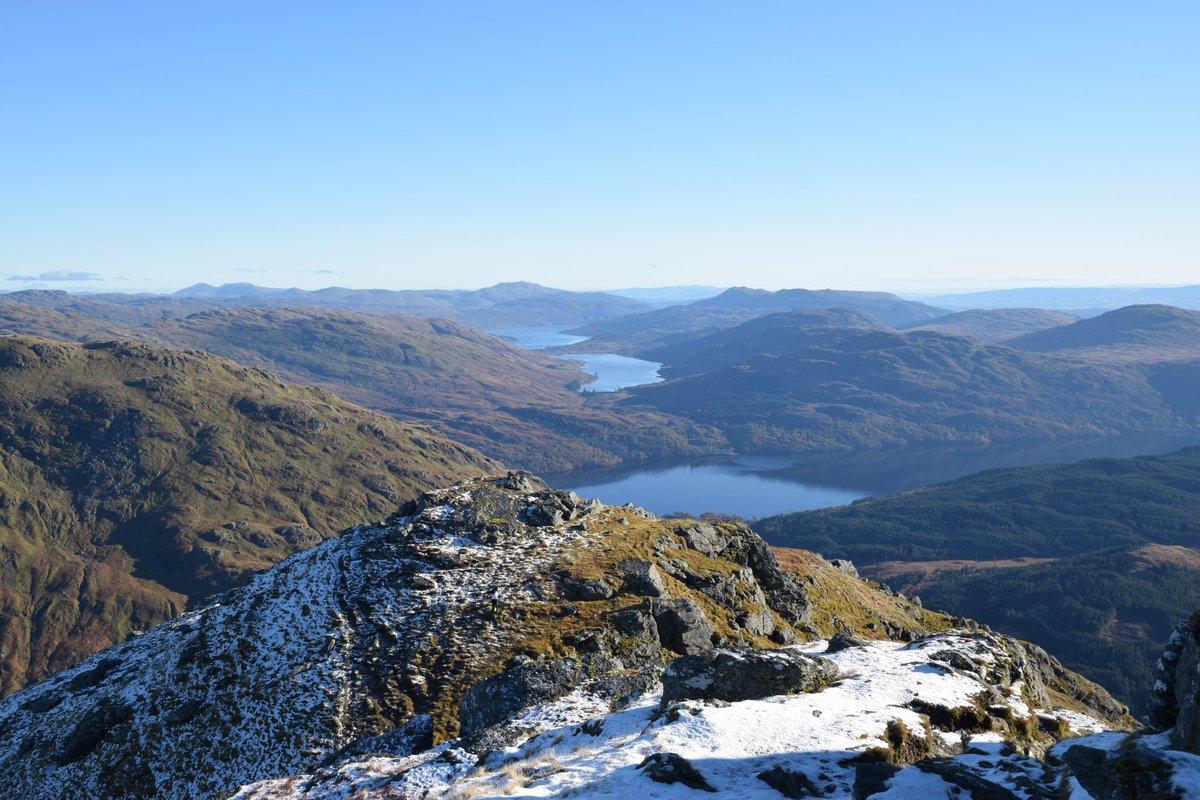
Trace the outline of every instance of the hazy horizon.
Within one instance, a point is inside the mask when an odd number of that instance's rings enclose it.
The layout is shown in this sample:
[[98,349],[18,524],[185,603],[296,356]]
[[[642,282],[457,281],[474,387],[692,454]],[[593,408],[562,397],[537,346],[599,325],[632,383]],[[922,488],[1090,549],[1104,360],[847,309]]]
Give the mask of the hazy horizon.
[[0,141],[7,192],[0,194],[0,286],[135,291],[244,280],[267,285],[468,288],[521,279],[571,289],[616,286],[743,283],[770,289],[803,286],[929,293],[1033,285],[1183,284],[1194,280],[1200,248],[1200,81],[1200,7],[1188,3],[906,4],[691,3],[354,5],[301,2],[186,6],[117,1],[102,5],[23,4],[7,8],[0,38],[0,67],[14,77],[0,91],[7,118]]

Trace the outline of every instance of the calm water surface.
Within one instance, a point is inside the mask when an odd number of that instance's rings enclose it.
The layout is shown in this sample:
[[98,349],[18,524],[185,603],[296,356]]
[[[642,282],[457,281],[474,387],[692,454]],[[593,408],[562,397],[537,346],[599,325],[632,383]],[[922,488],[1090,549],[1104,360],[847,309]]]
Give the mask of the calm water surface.
[[[759,457],[737,456],[686,461],[610,471],[544,476],[549,484],[613,504],[634,503],[660,514],[718,512],[753,518],[787,512],[846,504],[862,497],[892,493],[957,478],[988,469],[1050,463],[1067,463],[1093,457],[1121,457],[1165,453],[1200,443],[1200,434],[1146,433],[1117,437],[988,445],[931,447],[794,457]],[[657,363],[608,354],[565,355],[585,362],[585,370],[599,378],[581,391],[610,391],[660,380]],[[555,327],[541,326],[490,331],[529,349],[575,344],[587,338],[563,333]]]
[[1149,433],[1119,437],[982,446],[933,447],[796,457],[733,457],[619,470],[544,476],[549,484],[613,504],[632,502],[660,515],[678,511],[693,514],[708,512],[729,513],[751,518],[793,511],[841,505],[863,497],[888,494],[957,478],[988,469],[1050,463],[1066,463],[1096,457],[1123,457],[1171,452],[1187,446],[1200,444],[1200,434]]
[[[592,353],[572,354],[555,354],[561,358],[578,360],[584,362],[584,372],[597,376],[596,380],[581,387],[582,392],[610,392],[633,386],[657,382],[663,380],[657,373],[662,364],[613,354],[596,354]],[[562,333],[555,327],[527,327],[521,328],[494,329],[489,332],[529,349],[540,350],[547,347],[576,344],[589,338]]]
[[772,471],[787,464],[774,460],[735,457],[719,463],[682,465],[635,472],[619,477],[559,481],[547,480],[553,485],[571,489],[585,497],[597,497],[603,502],[616,505],[632,502],[658,514],[681,512],[696,514],[711,511],[750,517],[764,516],[802,509],[841,505],[867,495],[861,489],[805,483],[778,476]]

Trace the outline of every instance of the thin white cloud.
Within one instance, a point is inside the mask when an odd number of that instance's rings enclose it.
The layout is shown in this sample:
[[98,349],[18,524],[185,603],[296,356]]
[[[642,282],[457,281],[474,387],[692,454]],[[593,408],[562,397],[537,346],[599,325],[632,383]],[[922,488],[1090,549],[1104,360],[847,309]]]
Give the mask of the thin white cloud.
[[97,281],[102,279],[98,274],[79,271],[67,271],[57,270],[44,272],[37,276],[17,275],[10,276],[7,280],[23,282],[38,281],[60,281],[65,282],[88,281]]

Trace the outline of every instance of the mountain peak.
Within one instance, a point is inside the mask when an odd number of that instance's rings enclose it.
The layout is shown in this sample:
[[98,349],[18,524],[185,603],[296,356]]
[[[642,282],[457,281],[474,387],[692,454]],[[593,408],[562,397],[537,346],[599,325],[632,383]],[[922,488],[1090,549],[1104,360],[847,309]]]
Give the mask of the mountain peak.
[[[385,524],[354,527],[256,576],[249,584],[0,702],[0,724],[25,736],[0,741],[0,795],[29,797],[96,796],[211,798],[226,796],[240,785],[342,763],[362,776],[355,759],[379,751],[442,771],[442,783],[462,777],[488,753],[519,744],[554,719],[570,727],[626,706],[637,730],[654,723],[667,662],[677,670],[738,670],[741,661],[796,670],[797,690],[818,691],[860,659],[888,664],[870,678],[893,683],[889,670],[905,672],[908,687],[884,691],[891,702],[914,702],[917,683],[929,683],[915,708],[950,703],[995,682],[1013,697],[1044,697],[1050,687],[1066,696],[1092,697],[1092,714],[1120,717],[1121,707],[1028,646],[977,628],[938,639],[955,621],[879,589],[812,555],[805,574],[785,570],[762,540],[743,526],[657,518],[634,506],[612,507],[545,487],[528,473],[508,473],[430,491],[401,507]],[[772,655],[780,645],[830,634],[850,625],[862,636],[893,636],[914,644],[843,642],[860,651],[823,666],[811,655]],[[986,669],[948,694],[934,692],[940,670],[913,665],[947,659],[958,649]],[[886,718],[932,712],[880,710],[865,729],[862,747],[885,735]],[[598,723],[609,738],[629,725],[604,719]],[[698,676],[673,688],[676,697],[704,683]],[[1065,725],[1104,727],[1080,714]],[[664,719],[697,716],[685,709]],[[835,780],[853,780],[854,766]]]

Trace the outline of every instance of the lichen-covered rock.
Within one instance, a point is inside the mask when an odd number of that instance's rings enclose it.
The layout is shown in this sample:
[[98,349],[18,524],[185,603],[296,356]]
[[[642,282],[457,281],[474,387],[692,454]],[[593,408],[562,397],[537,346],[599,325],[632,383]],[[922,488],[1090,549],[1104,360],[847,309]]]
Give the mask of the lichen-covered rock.
[[663,703],[686,699],[737,701],[777,695],[820,691],[838,678],[838,669],[832,661],[794,650],[769,650],[750,648],[722,648],[700,654],[683,656],[670,662],[663,674]]
[[1094,800],[1166,800],[1185,797],[1184,789],[1194,792],[1200,790],[1197,786],[1179,787],[1174,780],[1174,766],[1162,753],[1140,747],[1133,747],[1116,752],[1078,744],[1065,750],[1062,758],[1075,778]]
[[[393,773],[423,765],[443,777],[469,770],[495,750],[519,746],[548,723],[579,725],[624,708],[599,739],[643,730],[659,700],[651,697],[671,653],[701,654],[720,642],[784,643],[793,640],[812,608],[810,575],[784,571],[761,539],[743,526],[721,522],[678,533],[679,524],[629,508],[611,508],[543,487],[528,475],[511,473],[425,493],[380,525],[359,526],[255,576],[250,584],[0,702],[0,797],[49,800],[72,796],[216,800],[252,783],[280,781],[262,797],[320,797],[322,792],[373,795],[376,766],[360,770],[355,757],[380,766],[382,749]],[[1002,665],[982,669],[1015,681],[1040,674],[1064,687],[1052,665],[1027,656],[1023,667],[1005,651]],[[911,628],[945,619],[885,601],[870,619]],[[594,600],[563,601],[561,577],[607,584]],[[876,589],[827,567],[812,555],[831,579],[874,601]],[[795,690],[773,674],[751,682],[756,693]],[[874,644],[832,656],[869,662],[884,652]],[[944,637],[930,648],[973,647],[969,639]],[[524,780],[544,780],[549,765],[524,772]],[[640,751],[630,767],[651,753],[673,750],[667,745]],[[428,745],[456,739],[454,747],[434,751]],[[897,655],[904,663],[920,661],[920,652]],[[652,596],[659,583],[674,596]],[[315,776],[290,784],[286,775]]]
[[1189,620],[1179,623],[1168,641],[1158,662],[1156,680],[1152,694],[1151,724],[1160,730],[1170,728],[1172,746],[1183,751],[1200,754],[1200,611],[1196,611]]
[[655,601],[652,606],[654,617],[661,642],[664,647],[681,654],[687,654],[699,652],[712,648],[715,631],[699,605],[691,599],[684,598]]
[[664,596],[667,592],[663,578],[657,567],[652,562],[644,560],[626,560],[617,565],[623,574],[624,580],[623,586],[624,590],[630,593],[642,596],[655,598]]
[[524,659],[518,660],[502,672],[473,685],[460,700],[459,713],[460,733],[468,735],[506,720],[521,709],[556,699],[572,691],[576,684],[577,663],[571,658],[540,662]]
[[615,593],[614,589],[608,582],[601,578],[582,579],[564,575],[560,580],[563,594],[567,598],[572,600],[595,601],[611,598]]

